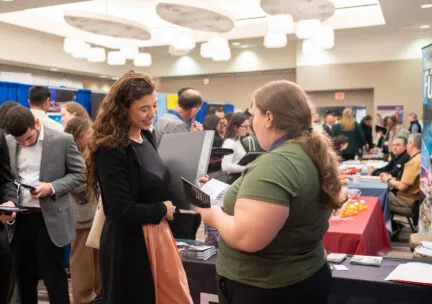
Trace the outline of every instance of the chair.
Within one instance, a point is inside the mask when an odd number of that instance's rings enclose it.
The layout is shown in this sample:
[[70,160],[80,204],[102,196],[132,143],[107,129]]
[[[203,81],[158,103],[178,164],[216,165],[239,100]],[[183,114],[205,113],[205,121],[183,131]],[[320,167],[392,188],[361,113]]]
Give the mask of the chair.
[[391,215],[391,220],[396,222],[398,222],[394,220],[394,215],[398,215],[406,217],[412,232],[415,233],[417,232],[417,228],[418,224],[419,216],[420,200],[416,200],[413,204],[413,206],[410,212],[406,213],[401,213],[395,212],[393,211]]

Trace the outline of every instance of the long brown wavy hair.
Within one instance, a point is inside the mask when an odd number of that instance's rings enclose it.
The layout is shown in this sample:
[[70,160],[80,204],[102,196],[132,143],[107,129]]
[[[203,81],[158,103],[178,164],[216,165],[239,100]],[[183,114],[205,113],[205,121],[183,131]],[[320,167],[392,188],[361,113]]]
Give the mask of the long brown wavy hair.
[[268,83],[254,92],[253,97],[257,107],[263,115],[268,111],[273,114],[274,124],[274,128],[287,134],[294,138],[293,141],[297,142],[312,161],[318,170],[320,183],[321,187],[320,192],[320,202],[327,205],[333,209],[338,209],[344,201],[341,196],[341,184],[338,177],[338,158],[332,146],[330,138],[321,132],[317,131],[312,128],[312,119],[311,104],[306,94],[297,84],[283,80]]
[[95,157],[96,153],[101,146],[112,148],[126,147],[130,142],[128,134],[130,126],[127,109],[129,109],[132,103],[146,95],[152,94],[156,88],[155,80],[151,76],[144,74],[130,71],[118,79],[113,85],[101,104],[100,108],[93,126],[94,132],[89,141],[88,148],[88,156],[86,160],[87,170],[87,190],[97,192],[98,185],[96,177],[95,162]]

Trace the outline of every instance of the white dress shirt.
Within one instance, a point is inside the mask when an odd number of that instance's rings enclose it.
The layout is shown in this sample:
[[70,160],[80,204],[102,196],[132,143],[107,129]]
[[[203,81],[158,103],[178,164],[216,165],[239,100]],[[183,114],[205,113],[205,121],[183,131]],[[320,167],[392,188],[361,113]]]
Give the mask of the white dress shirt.
[[[44,132],[43,125],[41,125],[40,133],[37,141],[35,145],[27,147],[18,144],[17,149],[17,167],[19,179],[20,182],[31,186],[37,187],[40,181],[40,167],[42,155],[42,151],[44,138]],[[31,195],[29,189],[22,187],[20,189],[20,198],[19,196],[20,204],[24,207],[36,207],[40,208],[40,204],[38,199],[34,199]]]
[[64,127],[59,123],[52,119],[48,117],[47,113],[45,111],[37,109],[31,109],[31,111],[35,117],[35,118],[39,119],[42,123],[42,124],[51,129],[56,130],[60,132],[62,132],[64,131]]

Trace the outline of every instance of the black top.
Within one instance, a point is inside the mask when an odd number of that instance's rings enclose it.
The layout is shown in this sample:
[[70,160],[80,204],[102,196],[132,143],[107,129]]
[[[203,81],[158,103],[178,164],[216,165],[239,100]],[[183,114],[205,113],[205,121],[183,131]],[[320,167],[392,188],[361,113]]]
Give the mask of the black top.
[[153,138],[150,132],[143,132],[144,142],[140,144],[130,144],[125,147],[112,148],[100,147],[96,153],[96,175],[100,186],[102,201],[106,218],[101,237],[100,246],[101,266],[103,295],[105,304],[139,303],[155,303],[154,284],[146,245],[142,228],[143,224],[159,224],[166,214],[166,207],[162,202],[170,199],[168,188],[169,174],[157,153]]
[[422,133],[422,129],[420,123],[419,124],[418,120],[416,120],[412,122],[411,121],[409,129],[410,133]]
[[398,178],[402,171],[405,163],[409,161],[410,157],[408,153],[405,150],[404,152],[397,156],[392,155],[392,158],[390,162],[385,166],[376,170],[371,174],[374,176],[378,176],[382,173],[387,173],[393,176],[394,177]]
[[360,125],[365,136],[365,140],[368,147],[370,149],[374,148],[374,146],[375,146],[373,142],[372,131],[372,127],[367,125],[363,123],[360,124]]

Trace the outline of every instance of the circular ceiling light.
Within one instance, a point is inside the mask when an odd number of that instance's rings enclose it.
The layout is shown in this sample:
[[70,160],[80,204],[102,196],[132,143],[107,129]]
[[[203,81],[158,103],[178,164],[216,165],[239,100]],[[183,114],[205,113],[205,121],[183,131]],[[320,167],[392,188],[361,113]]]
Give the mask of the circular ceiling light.
[[134,60],[134,65],[138,67],[146,67],[151,66],[152,62],[152,58],[150,53],[139,53]]
[[196,43],[192,35],[188,33],[181,33],[175,37],[173,42],[169,44],[175,49],[179,51],[189,51],[195,48],[196,44]]
[[302,42],[302,49],[303,53],[309,55],[314,54],[318,54],[322,52],[323,50],[318,43],[310,39],[307,39]]
[[98,47],[93,47],[88,50],[87,59],[90,62],[105,62],[106,60],[106,53],[104,48]]
[[328,19],[335,14],[335,6],[333,2],[328,0],[269,0],[260,0],[260,4],[262,9],[267,13],[271,15],[282,14],[288,14],[292,15],[295,21],[307,19],[317,19],[323,21]]
[[322,25],[319,19],[307,19],[305,20],[301,20],[296,23],[296,36],[300,39],[308,39],[319,33],[322,29]]
[[288,34],[293,33],[295,28],[293,19],[292,15],[282,14],[284,15],[277,15],[269,16],[268,19],[269,23],[268,24],[268,32],[275,33]]
[[113,37],[120,38],[138,40],[147,40],[151,39],[151,33],[149,29],[142,24],[132,20],[110,15],[93,13],[92,12],[72,11],[66,11],[64,14],[64,18],[67,23],[72,26],[79,29],[96,34]]
[[322,28],[310,39],[312,40],[318,44],[321,48],[326,49],[330,49],[334,47],[335,41],[334,31],[333,28],[325,26],[320,27]]
[[210,45],[207,41],[206,43],[202,43],[200,49],[200,53],[201,57],[206,58],[211,58],[212,56],[212,52],[210,46]]
[[108,52],[108,58],[107,63],[110,65],[124,65],[126,62],[126,60],[123,54],[119,51],[112,51]]
[[229,47],[220,50],[216,52],[213,52],[212,57],[213,60],[216,61],[228,61],[231,57],[231,51]]
[[216,9],[212,7],[211,9],[197,6],[198,2],[191,5],[184,4],[184,1],[176,0],[162,0],[164,1],[159,1],[156,7],[156,11],[160,18],[161,18],[168,22],[184,27],[197,30],[223,33],[230,32],[234,27],[234,20],[227,12],[223,12],[216,8]]

